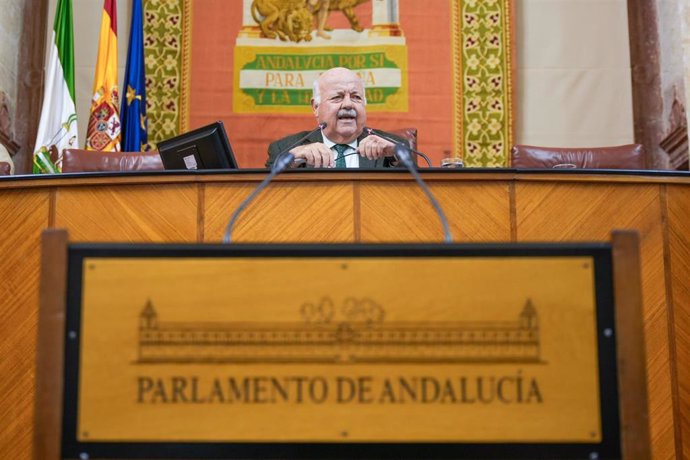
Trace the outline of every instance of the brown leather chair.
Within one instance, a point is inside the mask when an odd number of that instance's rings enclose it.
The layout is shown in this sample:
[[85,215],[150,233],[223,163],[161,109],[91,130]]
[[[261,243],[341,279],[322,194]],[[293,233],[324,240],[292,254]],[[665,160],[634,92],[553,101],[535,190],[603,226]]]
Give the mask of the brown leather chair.
[[555,148],[524,145],[514,145],[511,151],[511,164],[513,168],[570,168],[593,169],[625,169],[638,170],[646,168],[645,151],[641,144],[630,144],[618,146],[593,148]]
[[10,163],[6,162],[0,162],[0,176],[5,175],[10,175],[11,173],[11,167]]
[[129,171],[164,170],[160,156],[157,151],[143,152],[105,152],[91,151],[79,149],[65,149],[63,154],[62,167],[62,172],[66,173],[73,172],[106,172]]

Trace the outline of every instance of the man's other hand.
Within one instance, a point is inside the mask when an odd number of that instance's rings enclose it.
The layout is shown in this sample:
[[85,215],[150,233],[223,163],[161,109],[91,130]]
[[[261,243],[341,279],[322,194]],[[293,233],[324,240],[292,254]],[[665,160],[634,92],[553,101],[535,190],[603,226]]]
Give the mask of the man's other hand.
[[395,145],[391,142],[375,135],[369,135],[359,142],[358,151],[360,155],[369,159],[370,160],[375,160],[380,158],[394,155],[394,151]]

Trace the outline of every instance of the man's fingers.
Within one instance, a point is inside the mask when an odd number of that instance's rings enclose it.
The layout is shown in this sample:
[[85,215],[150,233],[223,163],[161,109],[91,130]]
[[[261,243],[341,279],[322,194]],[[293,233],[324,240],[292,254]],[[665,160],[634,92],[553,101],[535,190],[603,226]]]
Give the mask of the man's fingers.
[[360,154],[371,160],[375,160],[384,156],[388,153],[389,149],[392,153],[393,144],[377,136],[371,135],[362,140],[358,149]]
[[312,166],[316,168],[320,168],[321,166],[321,156],[320,152],[316,151],[312,151]]
[[331,151],[323,144],[319,144],[317,155],[319,159],[319,164],[314,167],[320,167],[329,168],[333,166],[333,161]]
[[365,151],[365,156],[370,160],[374,160],[378,158],[378,146],[373,142],[366,144]]
[[291,151],[297,158],[303,158],[307,164],[316,168],[327,167],[333,167],[333,161],[331,151],[322,143],[313,143],[297,147]]
[[358,147],[358,153],[362,156],[367,157],[365,158],[371,159],[369,149],[370,141],[366,141],[370,138],[368,137],[361,141]]

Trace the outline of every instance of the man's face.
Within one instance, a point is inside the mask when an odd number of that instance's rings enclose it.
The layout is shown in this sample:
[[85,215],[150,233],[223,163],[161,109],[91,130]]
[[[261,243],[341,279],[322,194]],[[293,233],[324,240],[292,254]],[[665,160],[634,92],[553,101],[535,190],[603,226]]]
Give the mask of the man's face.
[[338,143],[350,143],[362,133],[366,122],[365,97],[362,81],[353,72],[345,70],[322,74],[320,81],[320,103],[312,102],[312,108],[319,123],[326,122],[327,126],[324,130],[324,134],[332,141]]

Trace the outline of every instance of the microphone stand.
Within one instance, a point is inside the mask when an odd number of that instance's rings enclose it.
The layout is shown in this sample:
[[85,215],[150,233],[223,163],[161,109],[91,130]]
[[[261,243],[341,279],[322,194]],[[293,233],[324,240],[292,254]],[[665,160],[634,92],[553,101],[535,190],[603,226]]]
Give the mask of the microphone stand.
[[397,145],[402,145],[410,152],[422,157],[426,162],[428,167],[431,168],[432,164],[428,156],[423,153],[409,147],[403,144],[399,141],[379,131],[372,128],[366,128],[367,132],[371,135],[375,135],[391,142]]
[[291,163],[295,160],[294,154],[290,153],[290,150],[301,144],[306,139],[314,133],[323,129],[327,126],[327,122],[322,122],[315,129],[311,131],[277,155],[270,172],[264,179],[252,192],[249,196],[242,201],[232,215],[227,225],[222,242],[226,244],[231,243],[231,236],[234,225],[241,213],[254,198],[279,174],[289,167]]
[[422,189],[428,198],[438,215],[442,225],[444,233],[444,243],[452,243],[452,237],[447,219],[440,205],[424,182],[413,164],[410,153],[412,150],[400,143],[396,141],[395,153],[397,157],[414,177],[417,183]]

